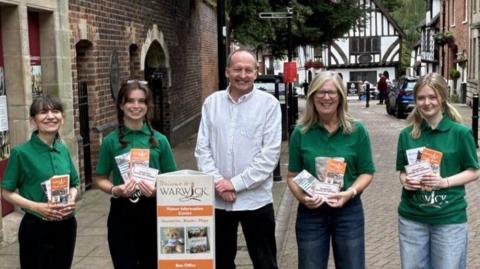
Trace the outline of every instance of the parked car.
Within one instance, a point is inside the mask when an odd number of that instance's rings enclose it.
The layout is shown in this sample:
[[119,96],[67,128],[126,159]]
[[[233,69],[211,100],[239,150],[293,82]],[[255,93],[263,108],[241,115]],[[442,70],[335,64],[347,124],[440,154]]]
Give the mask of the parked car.
[[[254,88],[258,89],[259,90],[265,91],[277,97],[279,101],[281,104],[285,104],[286,97],[285,94],[285,85],[283,82],[283,77],[279,75],[258,75],[257,78],[254,83]],[[278,96],[276,96],[275,88],[278,87]]]
[[413,110],[415,106],[413,94],[413,89],[415,84],[418,79],[417,77],[406,76],[402,76],[393,86],[389,87],[386,103],[386,110],[389,115],[394,115],[398,118],[404,118]]

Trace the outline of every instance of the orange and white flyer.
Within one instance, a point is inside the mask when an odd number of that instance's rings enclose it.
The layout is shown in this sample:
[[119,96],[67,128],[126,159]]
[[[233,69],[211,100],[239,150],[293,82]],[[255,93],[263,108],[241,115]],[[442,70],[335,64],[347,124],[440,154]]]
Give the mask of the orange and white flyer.
[[433,173],[438,174],[440,173],[439,169],[440,169],[441,160],[443,155],[443,153],[429,148],[424,148],[421,154],[421,160],[429,162],[432,168]]
[[174,172],[157,175],[157,216],[158,268],[165,269],[190,268],[195,269],[215,269],[215,253],[214,200],[215,196],[214,185],[214,181],[212,176],[200,172],[189,170],[183,170]]
[[344,185],[343,184],[344,176],[346,168],[346,164],[344,161],[333,159],[328,159],[327,164],[325,170],[325,181],[326,183],[338,185],[339,187]]
[[51,202],[56,203],[68,204],[69,189],[70,189],[69,175],[57,175],[50,178],[50,184]]
[[150,150],[148,149],[136,148],[132,148],[130,151],[130,167],[137,165],[145,166],[149,167]]

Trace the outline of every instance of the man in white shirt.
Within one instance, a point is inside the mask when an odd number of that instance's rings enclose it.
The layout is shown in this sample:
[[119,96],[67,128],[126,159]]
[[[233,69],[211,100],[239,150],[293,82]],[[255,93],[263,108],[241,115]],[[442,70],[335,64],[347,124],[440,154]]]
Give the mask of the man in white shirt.
[[229,87],[224,91],[218,91],[208,97],[203,104],[201,121],[199,129],[195,154],[199,170],[214,176],[216,192],[216,215],[215,219],[216,231],[216,269],[234,269],[237,246],[237,230],[240,222],[246,240],[249,253],[255,269],[278,269],[276,258],[275,223],[272,201],[273,171],[279,159],[281,144],[281,112],[279,102],[269,93],[254,89],[254,84],[257,74],[257,63],[254,55],[246,50],[240,49],[231,53],[227,59],[226,76],[229,80]]

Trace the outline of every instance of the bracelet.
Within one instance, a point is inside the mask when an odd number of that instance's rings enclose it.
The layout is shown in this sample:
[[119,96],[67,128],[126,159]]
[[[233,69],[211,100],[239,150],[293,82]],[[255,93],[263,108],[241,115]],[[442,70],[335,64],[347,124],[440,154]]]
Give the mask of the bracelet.
[[113,186],[110,188],[110,193],[113,198],[117,198],[119,197],[114,194],[114,189],[115,185],[111,185]]
[[353,187],[349,187],[347,190],[347,191],[351,190],[353,193],[351,197],[351,199],[355,198],[357,194],[357,190]]

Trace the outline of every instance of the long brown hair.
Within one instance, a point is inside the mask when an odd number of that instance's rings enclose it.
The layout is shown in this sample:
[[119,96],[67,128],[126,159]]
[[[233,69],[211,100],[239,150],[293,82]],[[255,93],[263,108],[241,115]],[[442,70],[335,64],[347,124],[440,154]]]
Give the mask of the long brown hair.
[[119,141],[122,147],[127,147],[128,142],[124,140],[125,134],[124,116],[124,112],[121,108],[126,102],[130,94],[134,90],[142,90],[145,94],[145,101],[147,108],[147,112],[144,121],[147,125],[150,132],[150,136],[149,141],[151,147],[156,147],[158,144],[154,137],[153,129],[150,122],[152,102],[152,95],[146,81],[130,80],[124,83],[123,83],[118,93],[118,96],[116,101],[117,117],[118,122],[119,126]]

